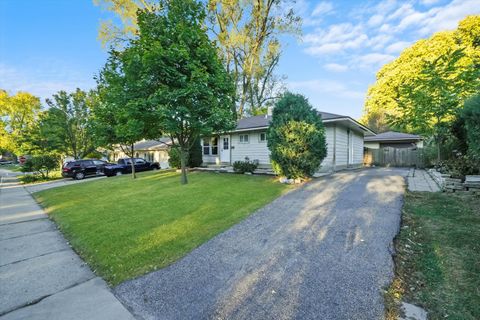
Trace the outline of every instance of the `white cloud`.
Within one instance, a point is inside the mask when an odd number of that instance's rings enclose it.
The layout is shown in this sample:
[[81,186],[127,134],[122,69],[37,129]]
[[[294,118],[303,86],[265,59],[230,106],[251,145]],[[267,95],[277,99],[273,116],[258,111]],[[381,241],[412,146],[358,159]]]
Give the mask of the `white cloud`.
[[344,72],[348,70],[348,66],[344,64],[330,63],[326,64],[325,63],[324,67],[326,70],[334,72]]
[[386,47],[385,52],[391,54],[399,53],[403,51],[403,49],[407,48],[411,43],[406,41],[398,41]]
[[333,4],[330,2],[319,2],[315,7],[312,13],[312,16],[317,17],[315,16],[319,16],[330,13],[333,11]]
[[371,27],[374,27],[380,25],[384,20],[384,16],[379,14],[375,14],[369,19],[367,24]]
[[365,96],[365,92],[351,89],[346,86],[344,82],[341,82],[328,79],[313,79],[315,80],[299,81],[294,81],[287,84],[288,88],[293,91],[298,90],[302,91],[304,90],[319,93],[325,93],[337,95],[350,98],[360,99]]
[[327,29],[317,29],[313,32],[306,35],[305,34],[304,41],[308,46],[305,50],[308,54],[315,55],[330,54],[342,52],[346,49],[350,49],[359,48],[362,44],[368,40],[368,36],[363,33],[363,28],[359,25],[355,26],[349,23],[345,23],[343,24],[338,24],[332,25]]
[[387,63],[391,61],[395,58],[395,56],[386,54],[374,53],[370,53],[360,56],[358,56],[355,60],[355,64],[363,68],[374,68],[382,65]]
[[436,3],[440,0],[421,0],[420,3],[426,6],[428,6]]

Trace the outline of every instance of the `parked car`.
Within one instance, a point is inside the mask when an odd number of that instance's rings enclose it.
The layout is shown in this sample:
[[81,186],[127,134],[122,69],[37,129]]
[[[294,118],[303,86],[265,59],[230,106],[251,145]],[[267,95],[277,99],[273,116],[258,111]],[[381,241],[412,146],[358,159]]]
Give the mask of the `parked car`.
[[0,165],[14,164],[13,163],[13,162],[9,160],[1,159],[0,160]]
[[[116,164],[109,164],[104,167],[104,174],[109,177],[112,176],[116,176],[124,174],[131,173],[132,169],[131,165],[132,158],[124,158],[118,160]],[[144,159],[140,158],[133,158],[135,170],[136,172],[152,170],[157,170],[161,168],[158,162],[149,162]]]
[[64,164],[62,168],[62,177],[69,177],[77,180],[81,180],[88,176],[96,176],[103,175],[104,167],[108,164],[106,161],[93,159],[87,159],[83,160],[78,160],[70,161]]

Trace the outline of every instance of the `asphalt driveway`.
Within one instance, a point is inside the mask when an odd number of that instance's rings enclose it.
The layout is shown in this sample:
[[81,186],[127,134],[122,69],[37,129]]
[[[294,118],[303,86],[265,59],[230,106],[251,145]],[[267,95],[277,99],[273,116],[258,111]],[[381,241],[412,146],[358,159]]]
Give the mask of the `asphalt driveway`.
[[237,225],[201,246],[179,261],[171,266],[119,285],[114,291],[121,301],[137,316],[144,319],[383,319],[383,288],[388,285],[393,275],[393,265],[390,249],[391,243],[399,228],[401,208],[404,190],[404,177],[409,171],[396,169],[366,169],[361,171],[342,172],[312,182],[274,201]]

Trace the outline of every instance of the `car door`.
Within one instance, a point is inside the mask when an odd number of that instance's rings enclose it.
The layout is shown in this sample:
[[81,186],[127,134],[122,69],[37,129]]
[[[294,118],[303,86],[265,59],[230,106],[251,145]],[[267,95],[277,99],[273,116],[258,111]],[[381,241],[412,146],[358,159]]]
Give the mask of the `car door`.
[[96,175],[97,169],[97,168],[93,161],[89,160],[86,160],[82,161],[82,166],[84,170],[84,174],[87,176],[88,175]]
[[102,174],[104,170],[103,170],[106,163],[105,161],[97,160],[93,160],[93,162],[96,167],[96,173],[97,175]]
[[144,171],[148,169],[147,167],[147,163],[144,159],[136,158],[135,161],[135,167],[136,171]]

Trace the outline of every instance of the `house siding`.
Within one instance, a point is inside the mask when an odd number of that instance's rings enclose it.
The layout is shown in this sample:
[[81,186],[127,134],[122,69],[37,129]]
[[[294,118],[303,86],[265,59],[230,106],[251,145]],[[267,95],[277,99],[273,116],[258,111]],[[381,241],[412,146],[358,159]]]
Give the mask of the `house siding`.
[[336,138],[335,159],[335,167],[340,166],[347,166],[348,162],[348,135],[347,130],[345,127],[341,126],[336,126],[335,129],[336,133],[335,134]]
[[[251,160],[258,160],[260,165],[270,165],[270,151],[267,145],[267,141],[260,142],[260,133],[266,133],[266,131],[247,131],[249,132],[236,133],[232,134],[231,137],[232,152],[231,159],[232,163],[236,161],[245,161],[246,156]],[[248,133],[249,139],[249,143],[240,143],[240,135],[244,135]]]
[[333,166],[334,142],[334,134],[335,126],[333,125],[325,125],[325,132],[327,148],[327,154],[323,161],[322,162],[319,171],[322,172],[326,172],[331,171],[333,170]]
[[353,135],[353,164],[356,164],[363,165],[364,142],[364,137],[358,133],[354,131],[352,131]]

